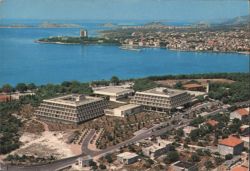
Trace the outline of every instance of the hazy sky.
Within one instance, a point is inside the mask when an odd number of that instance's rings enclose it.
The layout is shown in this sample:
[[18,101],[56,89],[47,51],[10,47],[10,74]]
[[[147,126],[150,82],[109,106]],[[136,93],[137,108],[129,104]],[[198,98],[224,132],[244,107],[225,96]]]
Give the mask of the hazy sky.
[[248,0],[0,0],[0,18],[10,18],[21,19],[25,18],[38,19],[88,19],[93,20],[100,19],[135,19],[139,20],[143,19],[154,20],[158,20],[162,19],[179,21],[210,20],[232,18],[237,16],[248,15],[249,11]]

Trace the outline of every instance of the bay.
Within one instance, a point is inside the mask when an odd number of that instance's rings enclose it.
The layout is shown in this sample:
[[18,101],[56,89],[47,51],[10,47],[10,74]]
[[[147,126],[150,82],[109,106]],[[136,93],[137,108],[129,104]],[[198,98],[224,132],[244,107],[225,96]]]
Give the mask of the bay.
[[[56,83],[60,83],[66,80],[90,81],[94,80],[109,79],[115,75],[122,79],[142,77],[154,75],[181,74],[220,72],[249,72],[249,56],[235,53],[208,53],[186,52],[174,51],[157,48],[145,48],[140,51],[132,51],[120,49],[118,46],[104,45],[71,45],[41,44],[33,42],[40,38],[49,36],[64,35],[75,36],[79,35],[79,28],[2,28],[0,31],[0,85],[8,83],[14,85],[21,82],[29,83],[32,82],[37,84]],[[96,35],[98,30],[104,29],[98,23],[93,23],[86,26],[91,35]]]

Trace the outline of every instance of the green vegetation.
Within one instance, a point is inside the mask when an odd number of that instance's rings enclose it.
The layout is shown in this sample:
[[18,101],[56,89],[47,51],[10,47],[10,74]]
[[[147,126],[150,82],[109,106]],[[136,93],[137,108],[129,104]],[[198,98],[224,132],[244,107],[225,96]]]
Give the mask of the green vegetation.
[[29,162],[30,163],[44,163],[51,162],[57,159],[53,156],[50,156],[46,158],[40,157],[29,156],[25,155],[21,155],[21,156],[16,154],[14,155],[8,155],[5,160],[12,162],[19,163],[25,163]]
[[[233,103],[242,101],[246,101],[250,99],[250,90],[249,92],[250,86],[250,74],[248,73],[208,73],[204,74],[199,74],[179,75],[175,75],[155,76],[151,76],[144,79],[155,81],[170,79],[198,79],[202,78],[205,79],[209,79],[222,78],[231,80],[236,82],[230,83],[210,83],[210,88],[209,97],[215,99],[220,100],[225,103],[233,104]],[[174,86],[177,88],[181,88],[183,84],[179,83],[178,83]]]
[[157,85],[155,82],[149,79],[139,79],[135,80],[135,82],[133,88],[135,91],[142,91],[156,87]]
[[18,148],[20,146],[19,137],[18,131],[21,126],[21,122],[13,116],[10,113],[10,112],[15,110],[15,109],[19,108],[19,104],[14,102],[12,103],[0,103],[0,138],[0,154],[5,154],[13,150]]
[[169,153],[168,151],[166,158],[164,160],[165,163],[168,164],[172,163],[179,160],[180,157],[177,151],[170,151]]
[[108,39],[96,37],[87,37],[83,38],[79,37],[60,36],[55,37],[43,38],[42,38],[37,41],[41,42],[52,43],[57,43],[74,44],[120,44],[119,41],[111,39]]
[[118,85],[120,81],[118,77],[116,76],[112,76],[111,80],[109,81],[114,85]]

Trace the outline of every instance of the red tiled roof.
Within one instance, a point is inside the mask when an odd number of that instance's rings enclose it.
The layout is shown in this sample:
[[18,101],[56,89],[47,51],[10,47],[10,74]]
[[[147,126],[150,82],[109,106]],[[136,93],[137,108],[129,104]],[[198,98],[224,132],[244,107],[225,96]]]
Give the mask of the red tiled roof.
[[215,126],[219,123],[219,122],[215,120],[210,119],[207,121],[207,125],[208,124],[214,127]]
[[249,168],[242,166],[237,166],[233,168],[232,167],[231,171],[248,171],[249,169]]
[[229,137],[220,141],[219,144],[222,145],[233,147],[234,147],[242,143],[243,143],[243,141],[236,137],[232,136]]
[[0,102],[4,102],[10,100],[10,96],[6,95],[0,95]]
[[199,88],[204,87],[202,85],[193,83],[189,83],[191,84],[186,84],[182,86],[185,88]]
[[249,111],[247,109],[243,108],[236,110],[237,113],[242,116],[247,115],[249,115]]

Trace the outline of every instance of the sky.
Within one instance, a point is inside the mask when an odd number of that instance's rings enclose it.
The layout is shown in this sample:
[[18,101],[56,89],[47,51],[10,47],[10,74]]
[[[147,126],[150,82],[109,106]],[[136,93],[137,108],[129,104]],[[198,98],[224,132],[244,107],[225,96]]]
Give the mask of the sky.
[[10,19],[8,18],[17,19],[73,19],[80,20],[78,19],[89,20],[162,20],[185,21],[206,21],[227,19],[245,15],[249,15],[249,0],[0,0],[0,19]]

